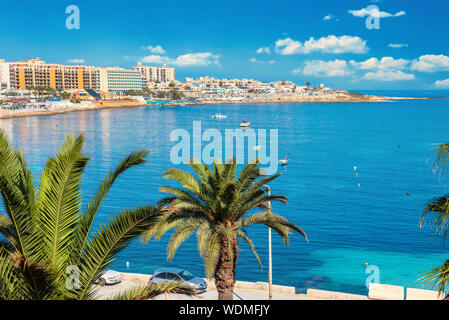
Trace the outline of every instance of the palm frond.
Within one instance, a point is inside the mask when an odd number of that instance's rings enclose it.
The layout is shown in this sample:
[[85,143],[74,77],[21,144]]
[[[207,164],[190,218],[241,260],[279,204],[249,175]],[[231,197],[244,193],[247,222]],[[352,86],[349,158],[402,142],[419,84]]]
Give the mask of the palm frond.
[[422,214],[420,222],[420,226],[423,226],[427,217],[431,214],[435,216],[431,224],[436,227],[435,234],[443,234],[443,239],[445,240],[448,234],[449,228],[449,195],[444,195],[446,196],[433,198],[427,205]]
[[182,223],[193,218],[196,219],[201,219],[204,221],[208,221],[204,217],[200,215],[196,216],[192,215],[192,213],[181,211],[175,212],[166,212],[160,215],[155,224],[150,228],[144,231],[142,235],[142,242],[149,242],[152,237],[154,237],[159,240],[165,233]]
[[220,234],[217,232],[212,232],[208,239],[204,257],[205,265],[205,270],[206,278],[211,279],[216,269],[220,255],[220,251],[221,243]]
[[138,150],[133,152],[121,161],[113,171],[110,171],[110,173],[100,185],[97,192],[89,202],[86,211],[82,213],[80,219],[76,233],[78,238],[76,242],[74,250],[78,254],[74,256],[80,257],[87,240],[92,227],[93,222],[100,207],[107,194],[118,177],[128,169],[134,166],[142,164],[146,162],[145,157],[149,155],[149,150]]
[[89,160],[84,155],[82,151],[84,140],[84,135],[79,135],[76,139],[73,135],[69,135],[61,147],[56,156],[48,160],[42,173],[39,198],[40,204],[39,217],[42,230],[42,237],[41,241],[45,243],[46,253],[49,263],[60,266],[63,271],[68,264],[69,252],[70,245],[73,238],[71,236],[79,218],[78,214],[81,204],[81,199],[80,188],[83,172]]
[[28,291],[24,277],[14,265],[9,253],[3,249],[0,248],[0,300],[23,300],[28,298],[30,296],[27,295]]
[[179,225],[173,233],[167,246],[167,257],[169,260],[173,260],[176,252],[179,247],[198,227],[198,225],[194,223],[194,222],[190,220]]
[[211,175],[211,172],[208,166],[200,163],[198,160],[194,159],[190,159],[189,162],[190,167],[193,169],[203,184],[207,184]]
[[177,181],[181,183],[183,187],[191,191],[191,192],[198,193],[199,191],[199,184],[197,180],[189,173],[178,169],[172,168],[167,170],[166,170],[163,175],[164,178],[171,179]]
[[99,228],[99,230],[86,245],[81,262],[80,289],[77,293],[79,299],[85,299],[92,296],[93,292],[91,287],[93,283],[101,274],[115,259],[114,257],[130,243],[134,239],[139,236],[147,229],[152,228],[160,214],[159,209],[151,206],[144,206],[136,209],[124,210],[105,226]]
[[11,221],[8,217],[8,216],[4,214],[5,215],[0,215],[0,234],[4,236],[7,239],[11,241],[12,240],[13,242],[15,235],[15,234],[13,230],[13,226]]
[[262,224],[268,226],[280,235],[284,242],[287,246],[289,242],[289,235],[292,229],[301,234],[305,239],[307,241],[309,241],[305,232],[299,227],[280,216],[269,212],[261,212],[263,213],[254,214],[250,216],[245,218],[241,218],[236,224],[235,228],[242,228],[251,225],[258,224]]
[[263,270],[263,268],[261,260],[257,252],[253,243],[249,238],[243,231],[243,229],[241,229],[236,231],[236,234],[243,240],[248,244],[256,258],[259,264],[260,269]]
[[449,168],[449,143],[445,143],[438,146],[436,152],[435,151],[434,164],[433,163],[434,167],[435,170],[440,172],[440,174],[444,177],[446,176]]
[[31,173],[27,166],[22,154],[14,149],[3,130],[0,130],[0,189],[1,197],[6,214],[10,222],[4,231],[14,238],[14,243],[12,243],[16,248],[26,259],[40,252],[37,240],[40,234],[35,226],[36,214],[36,204],[34,190],[33,178]]
[[163,294],[183,294],[191,296],[195,295],[196,291],[191,287],[186,286],[179,282],[170,282],[166,282],[158,283],[151,283],[147,285],[136,286],[136,287],[126,290],[121,291],[105,299],[108,300],[146,300],[151,299]]
[[203,257],[206,251],[209,240],[210,237],[215,230],[214,229],[209,223],[205,223],[199,227],[197,231],[197,245],[199,252],[200,256]]
[[438,291],[440,296],[446,296],[447,289],[449,282],[449,260],[447,260],[443,265],[430,271],[420,278],[420,280],[425,280],[427,284],[432,284],[433,288],[438,287]]

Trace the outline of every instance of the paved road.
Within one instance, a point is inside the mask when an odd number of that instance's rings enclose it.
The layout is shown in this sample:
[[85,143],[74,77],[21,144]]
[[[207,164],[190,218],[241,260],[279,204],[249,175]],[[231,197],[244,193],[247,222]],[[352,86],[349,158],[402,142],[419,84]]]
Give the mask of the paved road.
[[[121,283],[113,285],[108,285],[98,288],[97,299],[104,299],[120,291],[128,289],[137,286],[146,284],[150,276],[151,275],[145,276],[138,275],[140,277],[124,276]],[[218,300],[218,294],[216,290],[208,290],[203,294],[194,297],[190,296],[175,294],[165,295],[161,295],[155,298],[155,300]],[[253,290],[235,289],[234,296],[234,300],[268,300],[268,292],[264,291]],[[273,300],[308,300],[313,299],[303,294],[291,295],[273,294]]]
[[[177,294],[160,295],[153,300],[218,300],[218,294],[216,290],[207,290],[205,293],[197,296],[189,296]],[[234,300],[268,300],[268,292],[249,291],[245,291],[236,289],[234,293]],[[273,300],[311,300],[312,298],[302,294],[291,295],[287,295],[273,294]],[[114,286],[107,286],[99,289],[99,292],[97,296],[98,299],[104,299],[108,296],[119,290],[124,290],[118,288]]]

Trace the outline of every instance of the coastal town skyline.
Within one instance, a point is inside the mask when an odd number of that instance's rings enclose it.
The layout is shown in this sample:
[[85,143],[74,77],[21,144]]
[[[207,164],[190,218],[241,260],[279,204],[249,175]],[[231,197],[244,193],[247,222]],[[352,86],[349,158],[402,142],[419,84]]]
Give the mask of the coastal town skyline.
[[[200,1],[190,4],[181,2],[170,8],[161,3],[129,2],[127,6],[117,3],[79,1],[72,3],[64,1],[42,9],[38,3],[28,3],[28,10],[19,10],[17,2],[4,1],[0,22],[0,28],[7,30],[7,12],[13,12],[24,22],[16,29],[0,35],[3,46],[2,57],[8,61],[22,60],[33,55],[47,61],[63,64],[80,64],[102,66],[117,66],[130,69],[139,62],[152,66],[168,65],[176,68],[177,79],[206,76],[218,78],[251,78],[266,82],[287,80],[300,84],[310,82],[317,85],[323,82],[331,87],[349,89],[413,89],[418,90],[449,89],[449,57],[447,45],[439,41],[439,35],[448,29],[443,16],[435,15],[434,7],[447,8],[447,3],[432,0],[425,6],[416,3],[384,1],[346,1],[343,5],[326,1],[325,5],[302,2],[283,2],[280,6],[267,2],[232,4],[220,7]],[[78,7],[81,21],[79,30],[66,29],[67,9],[71,4]],[[379,8],[379,29],[366,27],[373,4]],[[52,19],[31,19],[35,14]],[[230,17],[228,23],[224,23],[226,16]]]

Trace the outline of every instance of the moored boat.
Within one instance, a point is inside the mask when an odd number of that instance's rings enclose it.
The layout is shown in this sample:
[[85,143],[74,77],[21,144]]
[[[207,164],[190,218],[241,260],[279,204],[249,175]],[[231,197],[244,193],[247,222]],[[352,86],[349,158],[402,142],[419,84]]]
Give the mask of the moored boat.
[[212,115],[212,118],[217,119],[226,119],[227,117],[227,116],[220,113],[219,113]]
[[250,126],[250,122],[245,120],[242,120],[241,124],[240,122],[240,127],[245,128],[249,127]]

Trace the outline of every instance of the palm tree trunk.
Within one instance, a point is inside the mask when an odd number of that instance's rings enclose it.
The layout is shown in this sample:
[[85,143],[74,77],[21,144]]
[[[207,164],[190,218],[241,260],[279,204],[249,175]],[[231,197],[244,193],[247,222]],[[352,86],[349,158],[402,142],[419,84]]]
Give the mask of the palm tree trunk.
[[228,245],[227,240],[224,236],[221,240],[220,254],[214,277],[215,277],[215,284],[218,292],[218,296],[219,300],[233,300],[233,293],[235,281],[235,272],[237,256],[237,239],[234,240],[233,250],[234,254],[232,260],[228,251]]

